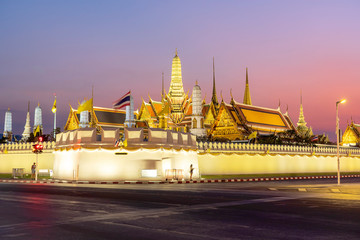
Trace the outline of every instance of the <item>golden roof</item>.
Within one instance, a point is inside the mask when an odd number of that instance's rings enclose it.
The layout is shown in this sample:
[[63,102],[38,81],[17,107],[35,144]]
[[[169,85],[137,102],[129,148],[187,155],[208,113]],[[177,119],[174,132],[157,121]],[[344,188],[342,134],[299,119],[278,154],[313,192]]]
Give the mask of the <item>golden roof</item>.
[[285,127],[286,125],[283,120],[278,113],[263,112],[258,110],[243,109],[243,107],[241,110],[245,117],[247,121],[248,122],[253,123],[257,123],[267,125],[280,126]]

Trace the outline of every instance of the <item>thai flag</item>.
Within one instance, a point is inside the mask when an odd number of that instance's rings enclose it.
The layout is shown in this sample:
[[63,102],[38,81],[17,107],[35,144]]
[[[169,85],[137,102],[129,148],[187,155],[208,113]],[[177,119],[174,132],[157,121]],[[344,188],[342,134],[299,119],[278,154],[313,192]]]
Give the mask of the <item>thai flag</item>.
[[311,140],[313,142],[314,141],[318,141],[319,139],[318,135],[314,136]]
[[131,91],[130,91],[127,93],[119,99],[114,102],[113,103],[113,108],[118,109],[120,109],[126,106],[129,106],[130,104]]

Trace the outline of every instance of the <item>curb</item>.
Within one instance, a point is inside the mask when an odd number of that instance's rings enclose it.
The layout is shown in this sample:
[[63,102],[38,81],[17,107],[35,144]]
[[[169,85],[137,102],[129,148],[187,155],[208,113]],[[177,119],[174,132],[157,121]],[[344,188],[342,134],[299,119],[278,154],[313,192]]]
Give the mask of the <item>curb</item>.
[[[190,180],[170,181],[77,181],[55,180],[6,180],[0,179],[0,183],[22,183],[45,184],[108,184],[112,185],[123,184],[183,184],[206,183],[217,183],[240,182],[254,182],[275,181],[298,180],[324,179],[333,179],[338,177],[336,176],[302,176],[298,177],[278,177],[256,178],[250,178],[228,179],[224,179],[202,180],[196,180],[188,181]],[[340,178],[355,178],[360,177],[360,175],[344,175]]]

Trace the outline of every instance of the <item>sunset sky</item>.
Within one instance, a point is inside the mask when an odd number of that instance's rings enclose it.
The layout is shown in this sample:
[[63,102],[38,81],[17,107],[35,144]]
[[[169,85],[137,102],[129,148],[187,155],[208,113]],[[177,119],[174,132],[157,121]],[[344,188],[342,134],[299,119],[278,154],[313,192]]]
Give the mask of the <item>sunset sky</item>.
[[39,101],[43,111],[44,133],[51,133],[53,126],[53,116],[51,109],[55,92],[58,98],[57,124],[63,130],[69,111],[69,103],[77,109],[77,102],[91,97],[91,88],[94,84],[94,106],[111,107],[112,102],[131,89],[135,100],[135,109],[141,105],[141,97],[148,101],[148,94],[155,100],[160,100],[162,71],[164,72],[166,91],[170,86],[171,63],[176,47],[181,60],[184,90],[190,94],[197,79],[202,89],[203,97],[210,101],[212,88],[212,58],[215,57],[216,79],[219,99],[221,90],[224,101],[229,102],[231,89],[235,99],[242,103],[245,85],[245,68],[249,68],[250,91],[253,105],[277,109],[280,98],[282,112],[286,112],[286,105],[294,124],[298,121],[301,89],[303,94],[303,104],[306,123],[312,127],[315,134],[327,133],[335,141],[335,101],[346,98],[347,102],[341,105],[339,110],[340,126],[344,132],[348,121],[360,122],[359,102],[360,68],[360,1],[303,1],[273,1],[267,0],[237,1],[148,1],[100,1],[82,0],[70,1],[0,0],[0,131],[3,132],[5,112],[9,106],[13,115],[13,133],[19,134],[23,133],[26,118],[27,102],[31,102],[31,125],[34,121],[34,109]]

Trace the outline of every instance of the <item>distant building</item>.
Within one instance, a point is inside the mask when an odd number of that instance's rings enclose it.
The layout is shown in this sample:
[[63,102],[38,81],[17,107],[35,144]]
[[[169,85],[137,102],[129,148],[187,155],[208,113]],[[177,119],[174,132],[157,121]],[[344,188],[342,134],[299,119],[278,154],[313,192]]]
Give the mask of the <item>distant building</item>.
[[34,123],[33,132],[34,136],[41,136],[43,133],[42,115],[42,110],[39,103],[38,102],[38,106],[35,109],[34,119]]
[[355,124],[352,120],[350,126],[349,123],[343,135],[342,136],[342,145],[347,146],[354,146],[359,145],[360,141],[360,126],[359,124]]
[[31,131],[30,114],[30,101],[28,104],[28,109],[27,113],[25,127],[24,125],[24,130],[22,134],[22,140],[25,141],[29,138],[30,138]]
[[12,113],[10,112],[10,108],[7,108],[9,109],[5,112],[5,116],[4,129],[3,136],[4,138],[8,138],[10,141],[12,138]]

